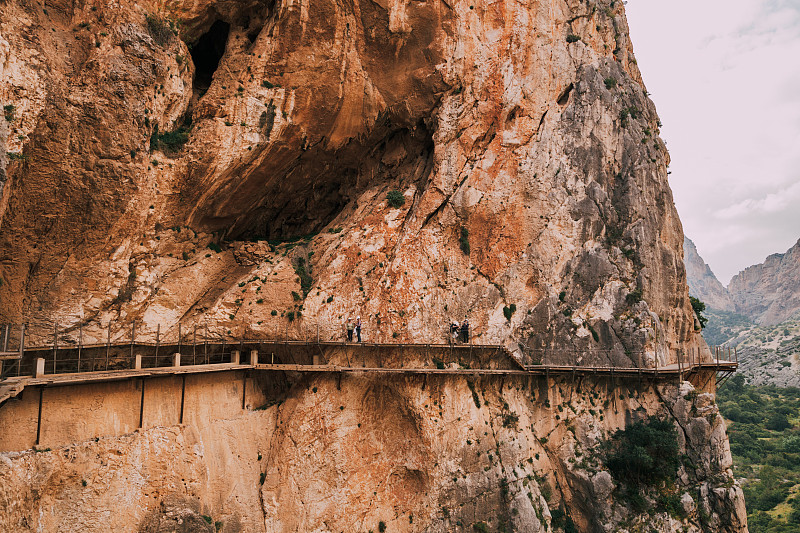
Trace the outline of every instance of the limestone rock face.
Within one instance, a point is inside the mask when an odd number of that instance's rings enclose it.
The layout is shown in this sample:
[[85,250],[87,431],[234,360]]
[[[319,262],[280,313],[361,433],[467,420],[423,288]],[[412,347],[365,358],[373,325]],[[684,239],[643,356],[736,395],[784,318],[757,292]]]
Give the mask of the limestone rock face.
[[[478,531],[484,523],[489,531],[564,531],[567,516],[579,532],[670,531],[747,532],[743,492],[733,478],[725,427],[710,394],[698,394],[688,382],[653,387],[648,383],[600,381],[545,380],[442,377],[428,379],[423,389],[421,377],[347,377],[340,384],[335,377],[320,375],[294,382],[276,404],[226,419],[200,419],[188,425],[151,428],[120,437],[108,437],[53,449],[0,454],[0,501],[6,502],[0,515],[2,531],[141,531],[306,532],[379,531],[382,521],[387,531],[440,533]],[[602,443],[619,428],[653,414],[674,421],[681,455],[686,455],[672,490],[685,513],[681,516],[657,508],[651,513],[634,511],[622,496],[617,480],[603,467]]]
[[763,263],[749,267],[732,278],[728,288],[738,312],[754,319],[760,325],[774,325],[789,319],[800,310],[800,240],[795,245],[785,253],[769,255]]
[[[659,120],[635,66],[622,3],[605,1],[507,4],[472,2],[387,3],[312,0],[300,3],[237,2],[82,8],[59,4],[46,9],[12,1],[2,4],[0,95],[12,111],[2,122],[4,189],[0,210],[3,320],[29,320],[31,340],[46,340],[56,322],[70,339],[81,322],[88,338],[105,339],[107,323],[118,337],[136,321],[140,334],[177,334],[177,324],[206,323],[214,335],[303,335],[310,329],[339,338],[345,316],[360,314],[369,338],[440,342],[447,321],[469,316],[479,342],[517,342],[534,361],[556,348],[608,354],[606,363],[632,365],[630,354],[647,352],[640,364],[674,360],[675,349],[699,344],[688,299],[681,253],[682,231],[667,182],[668,153],[658,135]],[[256,260],[232,252],[259,238],[274,241]],[[385,197],[395,189],[405,202],[390,205]]]
[[[27,321],[30,344],[49,342],[57,325],[60,344],[75,342],[79,325],[85,342],[124,339],[134,324],[139,338],[160,332],[162,342],[180,330],[216,338],[279,337],[341,339],[343,319],[360,314],[367,340],[422,343],[444,342],[448,321],[470,318],[474,342],[505,344],[527,362],[561,362],[631,366],[665,364],[703,342],[694,328],[682,255],[682,230],[667,181],[668,155],[633,55],[622,1],[507,2],[454,1],[413,2],[307,0],[91,4],[0,2],[0,183],[0,321]],[[533,532],[565,527],[567,516],[581,531],[676,530],[745,531],[742,498],[729,472],[724,427],[677,409],[683,396],[672,384],[660,388],[587,381],[441,377],[421,383],[418,377],[376,378],[366,375],[337,381],[324,375],[295,380],[277,403],[230,419],[148,429],[53,449],[0,455],[0,501],[12,503],[0,515],[2,530],[156,531],[217,526],[223,531],[375,531],[383,521],[390,531],[472,531],[482,523]],[[679,480],[687,518],[636,513],[616,498],[616,483],[597,463],[598,443],[625,424],[650,414],[673,417],[686,432],[682,445],[698,466]]]
[[684,237],[684,260],[686,268],[688,286],[690,294],[705,303],[707,307],[725,311],[734,311],[735,307],[728,290],[721,284],[712,271],[699,254],[695,245],[688,237]]

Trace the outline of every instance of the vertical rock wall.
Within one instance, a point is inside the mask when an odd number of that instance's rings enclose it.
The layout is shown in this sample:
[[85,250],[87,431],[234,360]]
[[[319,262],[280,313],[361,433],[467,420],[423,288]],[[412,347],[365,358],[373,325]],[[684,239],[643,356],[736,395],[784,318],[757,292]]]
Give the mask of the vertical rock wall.
[[[142,330],[176,330],[177,323],[209,323],[216,335],[271,334],[286,329],[290,312],[305,324],[339,324],[349,314],[360,314],[372,338],[438,341],[448,320],[469,317],[482,342],[519,341],[532,360],[547,350],[579,350],[612,364],[650,364],[674,360],[677,349],[697,344],[681,258],[682,232],[667,183],[668,154],[658,135],[659,122],[633,58],[621,2],[477,2],[390,4],[312,0],[299,3],[252,3],[34,7],[14,2],[3,3],[4,74],[0,94],[16,111],[3,138],[4,148],[16,156],[6,163],[1,238],[3,319],[32,321],[32,333],[51,332],[53,321],[72,331],[80,321],[99,339],[109,321],[121,332],[134,320]],[[258,238],[274,243],[246,261],[237,252]],[[394,209],[385,200],[391,189],[402,193],[406,203]],[[309,237],[281,248],[276,242]],[[297,275],[301,259],[308,278]],[[641,363],[630,354],[648,352]],[[174,142],[188,130],[188,143]]]
[[[62,342],[74,342],[80,323],[86,340],[124,337],[134,322],[140,335],[194,330],[217,337],[262,336],[341,338],[342,319],[359,313],[370,341],[441,342],[449,320],[470,317],[476,343],[506,343],[528,362],[561,360],[624,365],[666,363],[698,343],[682,263],[682,232],[667,181],[668,156],[632,52],[622,3],[616,1],[484,2],[467,0],[401,3],[332,1],[76,4],[56,1],[42,6],[11,0],[0,5],[0,99],[14,111],[0,121],[2,200],[0,204],[0,319],[30,322],[31,342],[48,342],[57,323]],[[1,456],[0,517],[6,529],[162,530],[220,524],[224,531],[369,531],[385,521],[394,531],[469,531],[475,524],[542,532],[566,516],[585,532],[632,529],[745,531],[743,501],[731,477],[724,428],[709,397],[666,386],[657,391],[592,383],[428,382],[358,378],[338,389],[334,381],[318,377],[300,384],[268,410],[206,425],[162,428],[46,451]],[[582,459],[614,430],[647,413],[675,417],[695,466],[676,481],[687,518],[635,513],[616,496],[614,480]],[[111,516],[123,501],[125,514]]]
[[[483,377],[431,376],[423,383],[422,377],[346,377],[339,385],[335,376],[319,376],[299,381],[260,411],[246,411],[238,416],[198,418],[183,426],[153,427],[121,437],[107,437],[67,446],[0,454],[0,527],[5,531],[205,531],[201,527],[217,524],[220,531],[277,532],[378,531],[382,521],[388,531],[415,532],[475,531],[485,524],[488,531],[562,531],[568,519],[580,531],[747,531],[742,491],[734,481],[724,424],[710,394],[698,394],[688,382],[655,387],[638,382]],[[602,443],[619,428],[651,415],[663,416],[675,423],[682,462],[675,480],[648,496],[645,504],[650,510],[639,511],[603,464]],[[661,497],[680,503],[665,511]]]

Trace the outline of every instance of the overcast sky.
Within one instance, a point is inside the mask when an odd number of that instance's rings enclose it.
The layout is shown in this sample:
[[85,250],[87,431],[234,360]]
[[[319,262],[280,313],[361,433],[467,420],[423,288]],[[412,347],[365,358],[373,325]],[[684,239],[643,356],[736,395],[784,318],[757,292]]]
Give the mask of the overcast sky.
[[662,122],[661,134],[671,155],[670,182],[686,235],[694,241],[700,253],[724,285],[741,269],[763,261],[771,253],[784,252],[800,238],[800,0],[628,0],[626,8],[635,55]]

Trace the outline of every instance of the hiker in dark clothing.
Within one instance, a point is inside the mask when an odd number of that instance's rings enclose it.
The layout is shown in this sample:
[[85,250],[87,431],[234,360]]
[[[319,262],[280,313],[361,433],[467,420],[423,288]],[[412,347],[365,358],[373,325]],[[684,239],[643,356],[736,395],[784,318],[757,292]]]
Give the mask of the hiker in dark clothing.
[[347,335],[347,339],[348,343],[353,341],[353,337],[354,325],[351,317],[348,317],[346,322],[345,324]]
[[467,318],[466,317],[461,325],[461,332],[462,342],[464,343],[468,343],[469,341],[469,323]]
[[362,342],[361,335],[361,329],[362,325],[360,316],[357,316],[356,319],[355,327],[355,331],[357,336],[357,342],[360,343]]
[[454,321],[450,323],[450,331],[451,337],[450,342],[452,343],[456,341],[458,337],[460,328],[458,323]]

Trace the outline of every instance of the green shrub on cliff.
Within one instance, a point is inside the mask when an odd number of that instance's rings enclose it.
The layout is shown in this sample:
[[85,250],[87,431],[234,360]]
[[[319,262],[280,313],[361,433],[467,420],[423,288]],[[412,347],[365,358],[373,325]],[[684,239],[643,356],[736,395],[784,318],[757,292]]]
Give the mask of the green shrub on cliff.
[[652,416],[636,422],[623,429],[618,430],[604,445],[605,453],[605,463],[613,478],[619,482],[619,494],[635,511],[642,512],[648,508],[646,494],[655,495],[659,508],[670,511],[674,510],[664,506],[664,502],[672,502],[671,495],[674,491],[670,489],[676,477],[680,462],[679,449],[676,430],[671,420]]
[[396,190],[392,190],[387,193],[386,199],[389,206],[393,208],[398,208],[404,205],[405,201],[405,197],[402,192]]
[[461,250],[463,251],[465,255],[470,255],[469,231],[466,227],[462,227],[460,231],[460,235],[459,242]]
[[700,322],[701,329],[705,328],[706,324],[709,320],[702,314],[706,308],[705,304],[697,298],[690,296],[691,305],[695,314]]
[[679,451],[676,431],[672,421],[652,416],[644,420],[635,422],[626,428],[617,431],[607,443],[606,465],[616,480],[637,486],[657,486],[664,482],[674,479],[679,465]]
[[[307,296],[313,285],[313,278],[310,273],[311,267],[310,261],[307,263],[305,258],[297,258],[297,261],[294,267],[295,272],[300,280],[301,288],[303,295],[302,299]],[[301,298],[295,298],[295,300],[299,300]]]
[[147,15],[146,18],[147,28],[154,41],[161,46],[168,44],[177,33],[174,23],[168,19],[162,18],[156,15]]
[[158,126],[156,123],[150,138],[150,151],[160,150],[165,153],[175,153],[181,150],[188,141],[190,129],[184,127],[180,127],[172,131],[160,133]]
[[7,122],[13,122],[15,118],[15,113],[16,109],[14,105],[8,104],[3,107],[4,117]]

